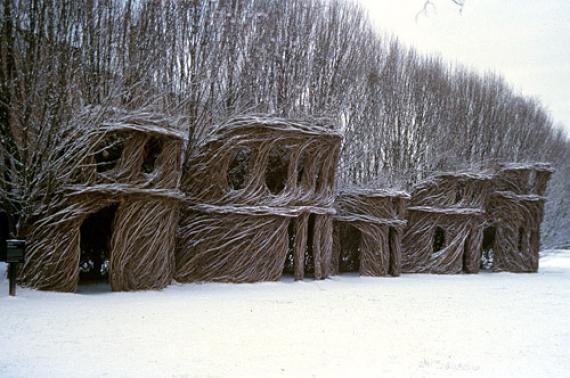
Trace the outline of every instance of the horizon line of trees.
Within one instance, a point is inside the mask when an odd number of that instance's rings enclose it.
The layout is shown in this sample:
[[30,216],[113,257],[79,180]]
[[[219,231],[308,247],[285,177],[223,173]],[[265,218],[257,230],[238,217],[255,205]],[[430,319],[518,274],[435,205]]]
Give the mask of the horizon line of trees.
[[334,0],[123,0],[2,0],[0,7],[0,142],[2,195],[0,207],[22,220],[33,216],[34,208],[29,205],[45,194],[45,174],[75,119],[86,105],[132,109],[146,108],[186,118],[189,129],[190,151],[214,125],[233,115],[248,113],[269,113],[285,117],[325,116],[333,120],[344,133],[338,178],[339,186],[399,185],[407,188],[435,171],[459,169],[477,169],[499,161],[551,161],[557,170],[549,188],[544,231],[544,246],[570,244],[570,237],[561,231],[570,227],[570,141],[538,100],[519,95],[499,74],[476,72],[404,46],[395,37],[377,34],[365,12],[354,2]]

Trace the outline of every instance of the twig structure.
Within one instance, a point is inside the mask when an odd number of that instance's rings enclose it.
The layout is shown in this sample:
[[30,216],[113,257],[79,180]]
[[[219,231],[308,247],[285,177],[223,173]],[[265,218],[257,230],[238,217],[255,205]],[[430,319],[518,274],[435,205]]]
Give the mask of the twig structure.
[[[418,184],[413,190],[411,202],[408,208],[408,223],[403,240],[402,272],[453,273],[477,273],[482,266],[493,271],[534,272],[538,270],[538,259],[540,227],[543,217],[544,194],[549,178],[553,171],[550,165],[542,163],[529,164],[502,164],[492,173],[453,173],[441,174]],[[482,265],[482,259],[488,262]]]
[[485,206],[492,183],[492,175],[468,173],[445,173],[422,182],[414,188],[408,210],[408,224],[403,239],[402,272],[458,273],[463,272],[474,273],[479,272],[482,235],[485,218]]
[[543,219],[546,186],[553,171],[549,164],[502,164],[494,179],[495,190],[488,201],[487,210],[487,221],[490,232],[488,243],[494,254],[492,270],[497,271],[522,272],[536,272],[538,267],[540,240],[540,226]]
[[110,285],[113,291],[160,288],[170,285],[174,268],[174,254],[179,204],[183,197],[177,189],[180,179],[183,147],[185,143],[185,133],[172,127],[165,118],[149,113],[117,113],[106,115],[107,119],[96,127],[81,129],[82,137],[75,140],[82,146],[69,146],[68,151],[76,147],[78,160],[72,165],[71,181],[58,183],[58,190],[35,220],[29,225],[27,235],[27,258],[19,277],[20,283],[35,288],[62,291],[77,291],[82,255],[89,253],[91,258],[106,260]]
[[380,189],[358,189],[335,192],[335,177],[343,135],[323,120],[309,119],[301,121],[254,115],[233,118],[213,128],[209,135],[192,146],[183,168],[183,155],[187,148],[187,133],[178,119],[152,113],[109,110],[80,117],[74,126],[61,132],[62,144],[49,154],[49,170],[39,178],[18,236],[27,239],[27,257],[18,277],[20,284],[45,290],[76,291],[81,278],[88,274],[105,274],[113,291],[164,288],[174,279],[180,282],[206,281],[247,282],[279,280],[283,274],[320,279],[350,270],[366,276],[398,276],[400,272],[477,273],[482,267],[496,271],[533,272],[538,269],[539,234],[547,183],[553,171],[548,164],[502,164],[490,173],[443,173],[416,185],[411,193]]
[[233,118],[216,128],[191,157],[181,187],[186,197],[182,209],[176,256],[175,279],[180,282],[201,281],[246,282],[280,279],[287,263],[292,260],[295,279],[303,279],[306,274],[322,279],[333,273],[332,237],[335,191],[335,175],[342,135],[328,125],[318,126],[313,123],[258,116]]
[[351,272],[357,272],[365,276],[383,276],[387,275],[398,276],[400,272],[401,242],[402,233],[406,223],[406,209],[409,196],[406,192],[383,190],[369,190],[362,189],[340,192],[335,203],[337,214],[334,218],[334,264],[336,273]]

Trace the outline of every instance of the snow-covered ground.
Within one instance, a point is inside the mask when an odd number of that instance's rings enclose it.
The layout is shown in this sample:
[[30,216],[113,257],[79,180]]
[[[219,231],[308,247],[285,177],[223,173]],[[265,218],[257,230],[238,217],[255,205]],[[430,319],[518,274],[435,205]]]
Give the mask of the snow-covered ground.
[[477,275],[404,275],[399,278],[360,278],[356,276],[341,276],[323,281],[283,282],[252,284],[196,284],[174,285],[162,291],[126,293],[108,293],[101,287],[94,287],[82,294],[49,293],[19,288],[16,298],[8,297],[4,263],[0,267],[0,377],[88,377],[93,376],[126,377],[243,377],[366,377],[406,376],[423,377],[570,377],[570,250],[542,257],[539,274],[484,273]]

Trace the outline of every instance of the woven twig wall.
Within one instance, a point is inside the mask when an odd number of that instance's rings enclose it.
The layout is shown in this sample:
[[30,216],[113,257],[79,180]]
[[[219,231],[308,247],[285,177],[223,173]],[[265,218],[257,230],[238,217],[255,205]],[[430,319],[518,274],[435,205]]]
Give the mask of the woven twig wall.
[[496,234],[493,246],[494,256],[494,263],[492,269],[496,271],[525,272],[536,272],[538,267],[540,240],[540,225],[542,221],[544,200],[536,196],[517,196],[507,192],[499,192],[492,196],[490,202],[488,216],[495,228]]
[[507,191],[522,195],[526,194],[533,195],[544,196],[549,179],[553,172],[553,170],[549,164],[541,163],[533,164],[503,164],[501,169],[497,173],[494,178],[494,187],[496,191]]
[[[341,134],[325,128],[313,126],[303,123],[295,123],[277,119],[240,118],[232,121],[220,128],[200,146],[188,165],[188,171],[184,174],[182,189],[188,197],[189,202],[222,206],[227,205],[284,207],[289,206],[332,207],[335,199],[334,183],[341,138]],[[242,178],[233,183],[231,172],[236,168],[236,160],[243,168]],[[275,170],[275,165],[284,166],[283,170]]]
[[151,199],[147,197],[139,200],[125,201],[120,205],[117,211],[114,230],[111,244],[110,275],[110,283],[113,291],[163,288],[170,284],[174,270],[174,252],[176,244],[176,233],[178,226],[178,200]]
[[[408,225],[403,237],[402,272],[427,273],[459,273],[463,271],[473,273],[479,271],[483,224],[482,215],[476,215],[433,213],[422,211],[416,211],[410,210],[408,217]],[[443,241],[441,247],[434,247],[438,227],[443,233]]]
[[281,276],[283,269],[288,246],[288,235],[287,230],[290,218],[270,215],[262,216],[253,216],[237,214],[212,214],[187,211],[182,213],[182,220],[179,232],[178,249],[176,255],[176,268],[175,279],[180,282],[199,281],[243,282],[267,281],[278,280]]
[[247,282],[279,279],[283,271],[288,251],[293,248],[295,277],[301,280],[305,275],[305,257],[310,252],[314,277],[323,278],[332,273],[332,219],[329,214],[333,214],[335,172],[342,135],[330,129],[305,123],[265,117],[239,117],[219,127],[194,151],[183,179],[182,188],[187,196],[180,225],[176,258],[176,279],[180,281],[214,281]]
[[489,194],[492,189],[492,176],[488,175],[469,173],[455,173],[451,174],[442,174],[427,180],[421,182],[413,188],[410,206],[428,206],[438,208],[465,208],[484,209],[485,204]]

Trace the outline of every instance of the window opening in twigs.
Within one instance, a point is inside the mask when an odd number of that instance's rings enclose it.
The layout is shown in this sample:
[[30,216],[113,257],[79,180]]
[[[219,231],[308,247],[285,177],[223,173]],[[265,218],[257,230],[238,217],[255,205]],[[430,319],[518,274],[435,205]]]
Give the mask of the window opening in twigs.
[[227,178],[229,187],[234,190],[244,189],[246,185],[248,176],[250,171],[251,159],[251,150],[248,148],[242,148],[237,151],[232,159],[229,164]]
[[271,150],[269,154],[265,175],[266,184],[269,190],[272,194],[276,195],[282,192],[286,185],[288,176],[289,156],[289,151],[282,147],[278,147]]
[[392,208],[394,209],[395,216],[401,218],[405,215],[402,213],[401,199],[397,197],[395,197],[391,199],[392,204]]
[[115,204],[102,209],[95,213],[88,216],[83,222],[80,229],[80,246],[81,252],[79,266],[80,271],[79,284],[108,282],[109,272],[109,266],[111,251],[111,239],[113,232],[115,215],[117,208]]
[[442,228],[438,226],[435,230],[433,238],[433,253],[435,253],[441,250],[445,247],[445,232]]
[[303,154],[298,161],[297,172],[297,187],[302,187],[303,185],[303,178],[305,173],[307,162],[307,157],[306,153],[303,153]]
[[360,271],[360,257],[361,249],[360,251],[361,239],[361,231],[357,228],[348,224],[342,226],[341,237],[341,252],[339,264],[339,273],[358,272]]
[[151,137],[147,142],[145,146],[143,163],[142,164],[142,171],[147,174],[151,173],[155,170],[156,166],[156,162],[158,157],[162,151],[163,147],[162,140],[154,137]]
[[455,199],[454,203],[457,204],[461,203],[464,197],[464,194],[465,188],[463,183],[459,183],[457,186],[455,193]]
[[492,269],[494,261],[494,250],[496,234],[496,228],[493,226],[488,226],[483,231],[483,236],[481,257],[481,261],[480,268],[483,270],[488,270]]
[[95,155],[96,165],[96,171],[101,173],[103,172],[107,172],[115,168],[118,162],[121,157],[124,147],[124,142],[121,138],[114,136],[105,139],[104,143],[98,150]]
[[323,168],[321,164],[319,164],[317,168],[317,170],[315,180],[315,192],[317,193],[321,192],[322,188],[323,184],[324,186]]

